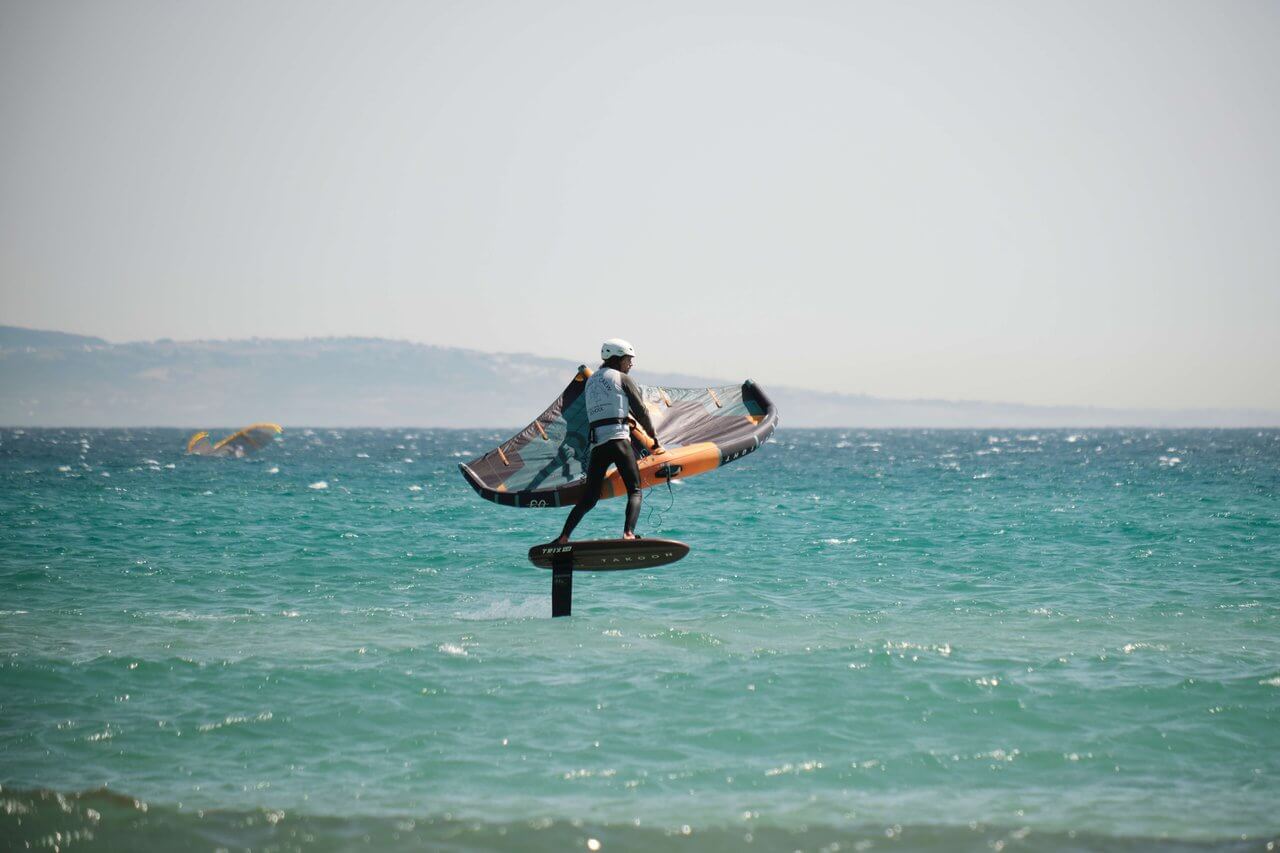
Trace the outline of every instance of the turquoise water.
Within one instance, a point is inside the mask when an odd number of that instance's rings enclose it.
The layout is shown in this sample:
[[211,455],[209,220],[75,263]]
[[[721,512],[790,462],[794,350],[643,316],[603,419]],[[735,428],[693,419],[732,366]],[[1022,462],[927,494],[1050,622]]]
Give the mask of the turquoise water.
[[[183,457],[184,434],[169,430],[0,430],[0,848],[89,849],[731,849],[1267,849],[1280,827],[1280,431],[781,431],[761,451],[716,473],[648,493],[640,532],[687,540],[694,550],[682,563],[651,571],[577,576],[572,618],[550,620],[550,575],[525,562],[527,547],[557,533],[564,511],[507,509],[480,500],[455,469],[506,434],[493,431],[292,431],[251,461]],[[613,536],[621,529],[622,501],[606,501],[586,519],[578,536]]]

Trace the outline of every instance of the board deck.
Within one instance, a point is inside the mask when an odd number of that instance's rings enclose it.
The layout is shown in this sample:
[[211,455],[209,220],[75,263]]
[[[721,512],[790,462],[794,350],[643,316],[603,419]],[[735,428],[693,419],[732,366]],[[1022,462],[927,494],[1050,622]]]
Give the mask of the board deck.
[[553,569],[557,563],[574,571],[610,571],[652,568],[675,562],[688,555],[689,545],[675,540],[641,538],[636,540],[608,539],[572,541],[564,546],[545,544],[535,546],[529,550],[529,560],[538,568]]

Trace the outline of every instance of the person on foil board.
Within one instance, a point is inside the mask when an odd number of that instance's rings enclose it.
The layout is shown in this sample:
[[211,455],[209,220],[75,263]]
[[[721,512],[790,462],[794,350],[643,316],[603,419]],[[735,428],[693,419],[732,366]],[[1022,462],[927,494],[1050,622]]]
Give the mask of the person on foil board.
[[639,470],[632,447],[629,420],[633,419],[653,440],[653,453],[660,453],[662,449],[638,386],[628,375],[634,363],[635,350],[627,341],[615,338],[605,341],[601,348],[602,366],[588,378],[584,391],[590,430],[590,455],[583,498],[571,509],[560,535],[552,544],[566,546],[573,531],[582,519],[598,502],[604,479],[611,465],[616,466],[627,491],[627,503],[623,539],[634,539],[642,501]]

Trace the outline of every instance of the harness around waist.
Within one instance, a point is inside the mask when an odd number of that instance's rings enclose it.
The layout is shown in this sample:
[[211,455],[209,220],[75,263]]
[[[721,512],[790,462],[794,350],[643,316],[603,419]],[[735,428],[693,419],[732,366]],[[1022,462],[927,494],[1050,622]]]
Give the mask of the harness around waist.
[[589,430],[588,439],[592,446],[596,445],[597,441],[597,430],[607,426],[624,425],[628,422],[626,418],[617,417],[594,420],[589,423]]

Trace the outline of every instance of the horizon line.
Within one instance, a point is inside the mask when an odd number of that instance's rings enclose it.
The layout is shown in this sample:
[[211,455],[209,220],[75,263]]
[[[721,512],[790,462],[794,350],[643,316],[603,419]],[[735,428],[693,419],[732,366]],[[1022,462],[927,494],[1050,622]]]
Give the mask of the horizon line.
[[[1150,414],[1182,414],[1187,415],[1217,413],[1247,414],[1274,417],[1280,427],[1280,410],[1259,407],[1237,406],[1218,407],[1208,406],[1187,406],[1172,408],[1130,407],[1072,403],[1032,403],[998,400],[934,397],[899,398],[873,395],[865,392],[820,390],[797,385],[778,385],[779,389],[840,398],[857,398],[901,404],[920,404],[1004,406],[1034,409],[1061,409],[1106,412],[1138,412]],[[570,364],[576,360],[566,357],[542,355],[530,352],[485,350],[469,347],[442,345],[414,339],[359,335],[330,335],[299,337],[263,337],[178,339],[165,337],[124,341],[113,341],[101,336],[0,323],[0,328],[101,340],[108,346],[121,346],[169,343],[180,344],[263,342],[302,343],[310,341],[373,341],[473,353],[489,356],[525,356]],[[699,378],[695,373],[684,374],[674,371],[651,371],[658,374],[683,375]],[[1141,423],[1123,426],[1093,428],[1141,428]],[[930,429],[930,427],[904,427],[894,428],[909,429]],[[830,427],[856,429],[860,426]],[[1233,429],[1248,429],[1256,427],[1229,427]],[[948,429],[965,429],[969,427],[948,427]],[[128,428],[149,428],[137,426]]]

